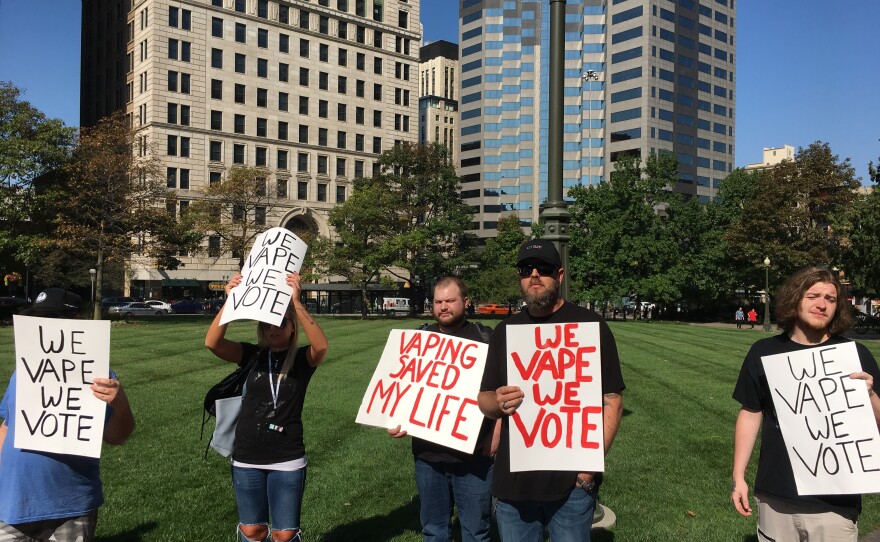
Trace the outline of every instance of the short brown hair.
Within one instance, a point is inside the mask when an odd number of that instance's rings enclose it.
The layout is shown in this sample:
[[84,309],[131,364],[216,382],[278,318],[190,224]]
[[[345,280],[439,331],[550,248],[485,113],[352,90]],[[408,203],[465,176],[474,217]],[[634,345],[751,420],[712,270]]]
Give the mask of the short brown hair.
[[840,335],[849,329],[853,324],[853,318],[851,310],[843,296],[842,286],[837,277],[832,271],[824,267],[815,266],[802,269],[787,279],[778,291],[776,308],[775,312],[778,325],[786,331],[792,331],[797,321],[800,304],[806,291],[818,282],[833,284],[837,293],[837,307],[828,327],[830,335]]
[[459,277],[451,275],[441,277],[437,280],[434,287],[435,292],[437,288],[451,284],[455,284],[460,291],[461,296],[462,300],[468,298],[468,294],[466,285]]

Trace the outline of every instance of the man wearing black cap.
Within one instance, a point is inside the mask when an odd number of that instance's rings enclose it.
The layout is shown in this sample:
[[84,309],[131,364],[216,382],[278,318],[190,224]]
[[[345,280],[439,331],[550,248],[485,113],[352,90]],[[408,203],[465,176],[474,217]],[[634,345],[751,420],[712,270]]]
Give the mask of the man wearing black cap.
[[[14,447],[16,388],[16,376],[14,372],[0,404],[0,416],[4,421],[0,428],[0,516],[0,542],[14,542],[27,541],[88,542],[94,539],[98,508],[104,502],[97,458],[42,452],[34,452]],[[94,396],[108,404],[103,439],[109,444],[122,444],[133,431],[135,423],[126,395],[112,371],[109,378],[94,377],[91,389]],[[81,299],[78,295],[59,288],[50,288],[40,293],[26,315],[47,318],[77,318]]]
[[496,457],[492,492],[497,499],[496,518],[502,541],[542,542],[546,527],[553,542],[590,541],[590,530],[601,473],[557,471],[510,472],[509,417],[526,400],[522,388],[507,385],[507,329],[509,325],[582,322],[598,322],[600,331],[601,367],[603,406],[604,449],[607,453],[615,437],[622,414],[622,391],[624,387],[615,340],[605,320],[593,311],[578,306],[559,297],[559,287],[565,275],[558,252],[552,242],[544,239],[536,239],[526,242],[520,247],[517,264],[522,294],[527,305],[526,310],[506,319],[497,326],[490,340],[487,361],[479,396],[479,407],[488,418],[502,418],[501,442]]

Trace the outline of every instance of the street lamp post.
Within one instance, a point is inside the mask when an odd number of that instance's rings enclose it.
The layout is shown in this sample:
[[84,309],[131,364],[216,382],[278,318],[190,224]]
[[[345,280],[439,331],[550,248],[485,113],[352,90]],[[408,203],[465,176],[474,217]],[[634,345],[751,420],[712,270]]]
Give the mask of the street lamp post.
[[769,257],[765,257],[763,262],[765,269],[765,311],[764,316],[763,331],[768,332],[773,332],[770,320],[770,301],[769,278],[769,271],[770,261]]
[[592,185],[591,166],[593,154],[592,148],[592,92],[591,81],[599,81],[599,73],[591,69],[582,74],[582,78],[586,84],[588,111],[588,185]]
[[94,314],[95,298],[95,282],[97,270],[93,268],[89,268],[89,272],[91,280],[91,305],[92,311]]

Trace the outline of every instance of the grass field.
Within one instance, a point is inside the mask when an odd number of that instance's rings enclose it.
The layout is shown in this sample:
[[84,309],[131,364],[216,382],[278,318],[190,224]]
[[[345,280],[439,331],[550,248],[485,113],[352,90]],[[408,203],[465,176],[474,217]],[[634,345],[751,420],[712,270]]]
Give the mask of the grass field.
[[[739,405],[730,397],[744,355],[752,342],[763,336],[762,332],[653,322],[610,323],[617,338],[626,384],[623,424],[607,461],[607,475],[600,499],[618,515],[615,531],[595,538],[602,541],[754,541],[755,519],[739,517],[729,501],[733,427]],[[100,513],[99,540],[106,542],[233,541],[237,519],[227,462],[212,452],[204,459],[205,440],[198,440],[204,392],[234,367],[215,359],[202,345],[209,320],[195,317],[113,324],[110,362],[126,387],[139,426],[125,446],[104,449],[102,465],[106,502]],[[319,319],[331,343],[328,359],[311,381],[304,414],[309,465],[302,525],[308,541],[419,541],[418,503],[408,439],[390,439],[383,430],[358,426],[353,420],[390,328],[413,328],[426,319],[361,320],[344,318]],[[12,328],[0,328],[0,382],[5,384],[14,366]],[[861,526],[862,533],[880,528],[880,497],[866,497]],[[235,323],[230,327],[229,338],[253,341],[254,323]],[[880,358],[880,343],[865,341],[876,357]]]

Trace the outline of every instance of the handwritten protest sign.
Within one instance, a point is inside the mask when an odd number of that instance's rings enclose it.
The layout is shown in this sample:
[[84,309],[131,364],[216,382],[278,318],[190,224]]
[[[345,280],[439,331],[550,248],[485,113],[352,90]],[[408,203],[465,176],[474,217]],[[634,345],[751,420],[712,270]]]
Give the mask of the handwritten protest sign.
[[109,371],[110,322],[40,318],[14,315],[14,330],[16,357],[16,400],[14,446],[24,449],[100,458],[105,415],[107,404],[94,396],[89,386],[95,377],[108,378]]
[[292,294],[290,287],[286,283],[287,274],[299,271],[308,248],[305,242],[287,229],[276,227],[268,230],[257,237],[241,272],[243,277],[241,284],[231,290],[224,308],[220,324],[222,325],[234,320],[249,319],[261,321],[276,325],[281,324]]
[[880,492],[880,437],[864,381],[850,379],[848,375],[861,370],[855,342],[839,344],[762,357],[762,361],[785,443],[793,470],[799,495],[836,494],[854,494]]
[[486,358],[487,344],[438,333],[425,331],[392,330],[380,360],[364,396],[356,421],[362,424],[393,429],[398,425],[410,435],[470,454],[474,451],[483,418],[478,406],[477,398]]
[[510,468],[512,472],[543,470],[584,471],[604,471],[604,454],[599,327],[598,323],[564,323],[559,324],[517,325],[507,327],[507,350],[509,354],[507,364],[508,385],[520,387],[524,393],[523,402],[511,417],[509,428],[510,450]]

